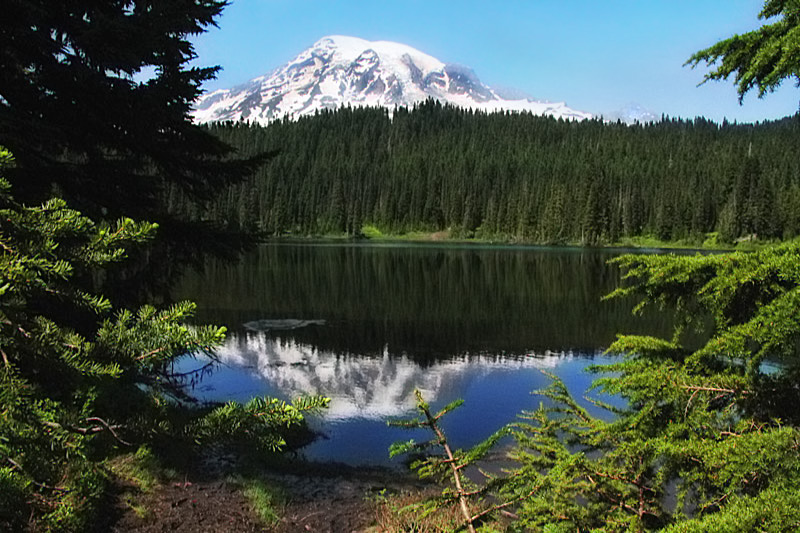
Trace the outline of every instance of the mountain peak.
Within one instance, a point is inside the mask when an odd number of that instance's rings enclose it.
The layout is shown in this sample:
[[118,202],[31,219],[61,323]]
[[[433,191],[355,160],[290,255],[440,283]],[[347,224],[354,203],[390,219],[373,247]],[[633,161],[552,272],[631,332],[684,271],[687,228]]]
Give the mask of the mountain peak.
[[331,109],[345,105],[393,107],[397,105],[410,105],[430,98],[460,106],[488,111],[528,111],[536,114],[575,119],[591,118],[590,114],[570,109],[563,103],[542,102],[528,98],[506,99],[484,84],[469,67],[445,63],[408,45],[387,41],[369,41],[351,36],[332,35],[323,37],[288,63],[269,74],[261,76],[235,88],[215,91],[202,96],[198,101],[193,114],[197,122],[244,120],[266,123],[284,116],[296,117],[311,114],[321,109]]
[[423,70],[430,71],[440,69],[446,66],[441,61],[410,46],[400,43],[388,41],[368,41],[360,38],[340,35],[331,35],[321,39],[314,44],[312,49],[333,48],[345,60],[355,61],[364,51],[371,50],[383,59],[388,60],[401,60],[405,55],[413,58],[415,64]]

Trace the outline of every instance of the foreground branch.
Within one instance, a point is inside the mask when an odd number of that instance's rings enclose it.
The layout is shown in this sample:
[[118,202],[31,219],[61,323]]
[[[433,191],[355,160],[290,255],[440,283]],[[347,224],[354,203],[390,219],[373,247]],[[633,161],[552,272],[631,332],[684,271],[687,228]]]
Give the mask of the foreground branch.
[[87,427],[81,427],[69,425],[63,425],[56,422],[46,421],[43,422],[46,426],[60,429],[85,436],[107,431],[111,434],[114,439],[126,446],[133,446],[133,444],[126,441],[119,437],[115,430],[124,427],[120,425],[110,425],[104,420],[98,417],[89,417],[84,420],[89,423],[95,423],[95,425]]

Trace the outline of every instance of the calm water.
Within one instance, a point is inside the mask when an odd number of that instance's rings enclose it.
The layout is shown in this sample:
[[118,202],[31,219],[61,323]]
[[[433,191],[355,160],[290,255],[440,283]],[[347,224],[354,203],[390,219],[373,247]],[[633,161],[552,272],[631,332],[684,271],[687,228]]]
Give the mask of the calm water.
[[[419,387],[435,408],[462,397],[466,405],[447,417],[445,427],[456,447],[468,446],[484,438],[525,409],[534,409],[542,399],[530,393],[550,383],[545,371],[561,376],[575,395],[582,396],[593,378],[583,370],[589,365],[614,359],[602,353],[619,332],[661,334],[668,332],[667,320],[659,315],[631,316],[632,301],[600,299],[619,284],[619,269],[606,263],[619,252],[582,249],[437,245],[283,244],[263,245],[238,264],[208,263],[203,272],[187,275],[178,294],[199,304],[198,320],[228,326],[230,335],[218,354],[224,364],[200,382],[195,392],[207,400],[246,400],[255,395],[272,395],[288,399],[303,394],[321,394],[332,398],[331,408],[313,423],[325,436],[303,450],[309,458],[337,460],[353,464],[392,464],[386,450],[393,441],[427,436],[386,426],[385,420],[414,414],[413,390]],[[197,361],[184,361],[181,370],[200,365]]]

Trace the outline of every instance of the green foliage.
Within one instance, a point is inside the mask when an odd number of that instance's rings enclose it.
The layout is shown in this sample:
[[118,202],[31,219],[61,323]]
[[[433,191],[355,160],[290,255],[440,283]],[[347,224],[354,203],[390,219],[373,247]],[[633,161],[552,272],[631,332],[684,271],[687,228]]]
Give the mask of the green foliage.
[[[302,413],[325,407],[326,398],[304,398],[291,405],[272,399],[256,399],[244,406],[230,404],[210,410],[190,407],[183,402],[188,398],[179,379],[170,373],[174,359],[200,353],[213,355],[212,349],[224,339],[224,328],[189,326],[194,304],[184,302],[162,309],[147,305],[136,310],[114,309],[108,298],[85,291],[82,279],[125,257],[125,247],[150,239],[156,225],[122,219],[114,224],[96,224],[56,199],[33,208],[15,202],[5,181],[0,179],[0,348],[0,478],[1,524],[16,528],[32,517],[38,527],[62,531],[83,530],[103,493],[109,473],[101,461],[118,447],[128,448],[131,441],[180,444],[184,441],[209,441],[245,437],[273,451],[284,446],[286,430],[303,426]],[[148,461],[136,454],[140,466]]]
[[366,238],[373,239],[379,239],[385,236],[383,233],[377,226],[368,224],[363,226],[360,231],[362,235]]
[[28,494],[26,481],[23,476],[16,472],[14,468],[9,466],[2,466],[0,469],[0,524],[4,524],[8,528],[12,530],[22,530],[24,527],[24,516],[20,511],[26,508]]
[[[617,260],[626,272],[627,284],[611,296],[640,296],[643,304],[673,309],[677,319],[673,339],[622,335],[608,350],[628,355],[622,362],[593,369],[604,376],[595,381],[596,390],[626,399],[626,407],[611,409],[616,416],[611,422],[596,418],[571,397],[559,380],[541,393],[548,400],[514,427],[519,446],[514,456],[521,464],[502,491],[506,499],[532,492],[519,506],[520,525],[540,532],[552,527],[595,531],[648,530],[689,531],[789,531],[800,527],[794,512],[800,475],[800,419],[795,408],[800,397],[796,385],[800,364],[797,349],[800,332],[796,299],[800,284],[800,244],[787,244],[752,253],[706,256],[626,256]],[[693,330],[700,330],[706,341],[692,348],[687,344]]]
[[706,515],[700,518],[687,520],[665,528],[665,533],[700,533],[710,531],[728,533],[751,531],[786,532],[797,531],[800,526],[800,521],[797,517],[797,510],[800,503],[800,494],[795,486],[776,485],[768,488],[754,496],[734,495],[727,504],[724,512]]
[[756,30],[740,35],[735,35],[693,55],[686,63],[695,66],[702,61],[717,67],[705,76],[704,81],[726,79],[733,75],[740,101],[752,89],[757,88],[759,97],[777,89],[786,78],[794,78],[800,86],[800,2],[796,0],[765,0],[764,7],[759,15],[760,19],[771,22]]
[[117,478],[126,480],[134,484],[140,490],[144,492],[148,492],[158,485],[166,476],[159,460],[150,447],[146,446],[140,446],[135,453],[121,455],[113,458],[109,463],[109,468]]
[[[4,468],[4,497],[10,493],[15,501],[35,502],[45,524],[67,530],[81,527],[82,507],[91,506],[100,496],[105,476],[92,460],[91,442],[108,437],[121,443],[119,415],[108,400],[114,394],[136,394],[139,388],[111,389],[113,381],[125,380],[133,387],[142,383],[153,362],[145,349],[155,344],[170,358],[210,347],[221,339],[224,330],[210,329],[190,331],[178,321],[186,318],[192,306],[184,303],[166,314],[144,309],[133,320],[123,311],[114,319],[106,319],[99,327],[87,329],[85,317],[109,315],[112,306],[106,298],[82,291],[74,277],[123,258],[125,245],[145,241],[156,227],[151,224],[136,224],[126,218],[113,225],[98,225],[67,207],[62,200],[51,200],[39,207],[30,208],[16,203],[9,193],[8,183],[3,180],[0,184],[0,246],[5,250],[0,260],[0,356],[0,394],[4,408],[0,422],[0,459]],[[17,514],[30,512],[9,506]],[[153,394],[159,386],[151,382]],[[114,335],[123,330],[126,336]]]
[[[599,375],[592,386],[599,394],[625,400],[621,407],[596,400],[588,400],[608,413],[600,418],[570,394],[563,382],[554,377],[551,386],[536,392],[544,398],[537,409],[523,413],[520,419],[472,450],[448,453],[449,444],[438,426],[440,417],[461,403],[455,402],[434,415],[418,395],[419,418],[399,423],[407,427],[429,428],[436,436],[430,442],[397,442],[391,453],[423,454],[411,464],[420,474],[446,485],[441,496],[414,507],[426,513],[436,512],[466,496],[492,494],[494,505],[483,507],[489,513],[505,507],[518,516],[511,529],[537,531],[796,531],[800,526],[796,511],[800,481],[800,391],[796,385],[800,376],[800,325],[797,296],[800,291],[800,243],[790,243],[753,252],[703,256],[629,255],[616,260],[624,272],[624,284],[608,297],[639,298],[638,313],[649,305],[674,314],[675,328],[670,337],[620,335],[608,350],[626,357],[617,363],[591,368]],[[460,474],[462,465],[475,465],[502,434],[512,433],[517,443],[510,457],[517,465],[478,488]]]
[[245,441],[265,450],[274,451],[282,449],[286,444],[284,431],[302,426],[304,421],[303,412],[316,412],[328,406],[330,399],[320,396],[299,398],[290,404],[278,399],[265,397],[256,397],[244,405],[234,402],[229,402],[211,411],[200,420],[194,433],[201,440]]

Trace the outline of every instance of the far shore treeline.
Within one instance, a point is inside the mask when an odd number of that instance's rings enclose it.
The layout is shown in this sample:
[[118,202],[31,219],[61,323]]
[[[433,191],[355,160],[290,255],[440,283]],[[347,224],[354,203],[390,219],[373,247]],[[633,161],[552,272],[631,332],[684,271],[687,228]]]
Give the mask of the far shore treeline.
[[754,239],[765,241],[792,238],[800,234],[800,161],[796,150],[800,136],[800,115],[758,124],[715,123],[705,119],[665,119],[649,124],[605,123],[599,119],[578,122],[514,113],[489,114],[458,108],[429,100],[410,109],[344,108],[293,121],[285,119],[263,127],[242,122],[211,124],[209,130],[238,149],[240,158],[274,150],[274,158],[248,179],[227,188],[209,205],[190,204],[173,190],[168,201],[172,209],[194,218],[215,220],[232,228],[256,231],[269,235],[358,235],[366,224],[388,234],[415,231],[448,231],[448,237],[547,243],[605,244],[645,235],[666,241],[729,243]]

